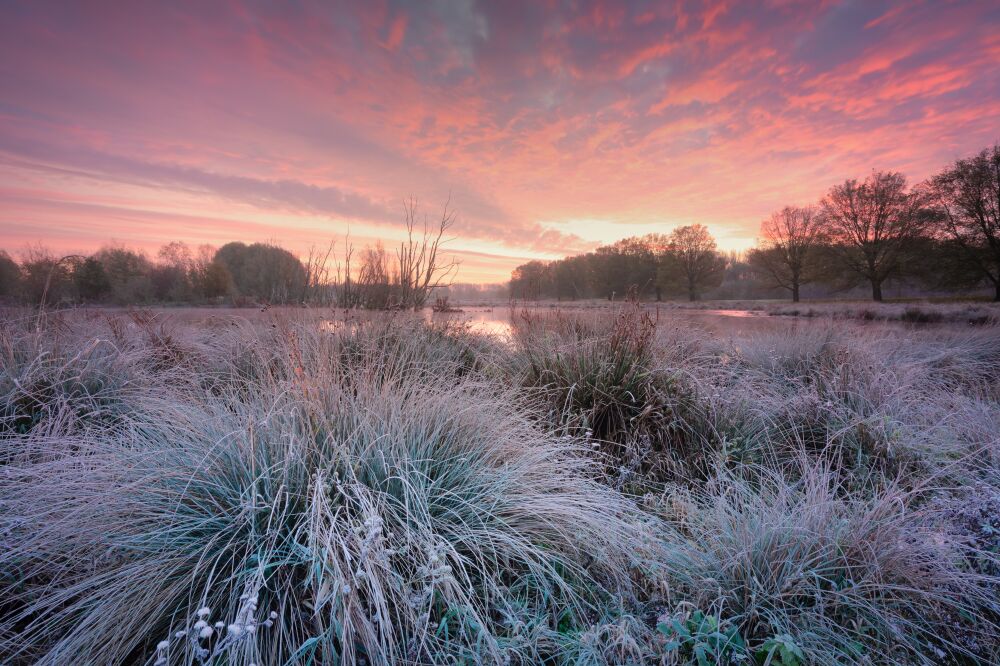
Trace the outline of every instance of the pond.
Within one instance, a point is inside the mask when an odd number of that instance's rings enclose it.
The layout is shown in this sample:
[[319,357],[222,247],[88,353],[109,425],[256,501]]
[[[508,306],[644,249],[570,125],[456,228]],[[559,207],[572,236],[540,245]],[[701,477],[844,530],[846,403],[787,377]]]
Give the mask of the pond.
[[[737,335],[751,332],[779,330],[785,328],[792,330],[801,326],[814,326],[818,321],[792,317],[770,316],[761,311],[713,309],[700,310],[694,309],[658,308],[652,306],[645,308],[661,327],[677,326],[699,328],[718,335],[732,334]],[[510,306],[464,308],[461,312],[447,313],[434,313],[426,309],[423,314],[428,321],[458,321],[468,323],[473,331],[505,337],[511,335],[513,326],[511,322],[512,312]],[[614,311],[610,308],[554,308],[540,306],[527,308],[535,312],[562,312],[588,316],[604,316]]]

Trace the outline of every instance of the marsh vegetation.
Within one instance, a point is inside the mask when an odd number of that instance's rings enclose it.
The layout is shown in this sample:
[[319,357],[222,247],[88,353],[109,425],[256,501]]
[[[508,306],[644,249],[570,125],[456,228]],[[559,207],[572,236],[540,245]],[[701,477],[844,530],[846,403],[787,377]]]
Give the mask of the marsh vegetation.
[[457,320],[432,321],[407,313],[330,314],[296,309],[235,316],[207,310],[168,316],[145,311],[6,312],[0,324],[0,659],[3,663],[288,664],[992,664],[1000,659],[1000,334],[995,325],[857,325],[827,317],[779,320],[789,325],[714,333],[672,312],[657,313],[631,304],[595,311],[520,309],[507,313],[511,334],[500,338]]

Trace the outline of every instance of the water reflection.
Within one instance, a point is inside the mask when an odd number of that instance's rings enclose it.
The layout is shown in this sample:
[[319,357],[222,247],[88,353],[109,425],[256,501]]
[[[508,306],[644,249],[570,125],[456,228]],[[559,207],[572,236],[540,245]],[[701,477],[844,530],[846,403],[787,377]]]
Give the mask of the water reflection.
[[[466,324],[475,332],[510,340],[513,336],[512,312],[509,305],[464,307],[460,312],[434,313],[428,308],[421,313],[404,312],[388,313],[357,311],[275,308],[265,311],[243,308],[164,308],[155,310],[158,316],[181,322],[206,321],[228,326],[240,321],[279,320],[292,322],[313,323],[320,314],[319,328],[330,332],[353,326],[372,317],[390,316],[401,317],[421,317],[430,322],[457,322]],[[875,321],[834,319],[831,315],[806,317],[775,314],[762,310],[728,309],[690,309],[668,304],[646,304],[645,309],[656,321],[661,330],[673,329],[696,329],[717,337],[725,337],[786,331],[791,332],[836,324],[840,327],[857,326],[868,328],[910,328],[916,325],[904,322],[879,320]],[[593,318],[613,316],[619,309],[612,306],[587,304],[559,306],[539,304],[517,307],[513,313],[516,322],[525,308],[530,314]]]
[[[774,330],[794,326],[799,322],[786,317],[770,317],[760,311],[718,309],[714,310],[673,309],[650,307],[649,311],[661,325],[697,328],[717,334],[725,334]],[[426,320],[436,322],[454,321],[468,324],[473,331],[508,338],[512,335],[511,309],[507,307],[486,307],[482,308],[470,308],[454,313],[432,313],[429,309],[424,312]],[[542,306],[529,306],[527,310],[538,313],[555,312],[585,316],[603,316],[616,311],[609,308],[553,308]]]
[[430,321],[437,322],[455,321],[468,324],[474,332],[504,337],[512,336],[513,329],[510,319],[510,309],[506,307],[501,308],[475,308],[453,313],[434,313],[429,310],[425,311],[426,318]]

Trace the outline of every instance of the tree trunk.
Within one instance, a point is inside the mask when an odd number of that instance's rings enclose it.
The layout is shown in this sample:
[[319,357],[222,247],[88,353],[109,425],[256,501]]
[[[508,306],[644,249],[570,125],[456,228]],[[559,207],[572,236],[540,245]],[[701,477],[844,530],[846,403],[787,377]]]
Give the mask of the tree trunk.
[[698,300],[698,295],[694,285],[689,285],[689,301],[693,302]]
[[872,295],[873,301],[878,302],[882,302],[883,300],[882,290],[881,286],[881,282],[872,281]]
[[797,304],[800,300],[800,287],[797,282],[793,284],[792,291],[792,301]]
[[995,292],[994,301],[996,302],[1000,302],[1000,280],[998,280],[995,284]]

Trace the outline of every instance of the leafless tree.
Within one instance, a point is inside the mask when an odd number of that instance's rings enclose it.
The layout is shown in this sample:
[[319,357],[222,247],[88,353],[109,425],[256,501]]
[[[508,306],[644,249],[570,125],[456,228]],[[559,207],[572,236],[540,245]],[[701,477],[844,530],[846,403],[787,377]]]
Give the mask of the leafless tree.
[[699,299],[704,290],[719,286],[724,276],[726,263],[724,258],[717,250],[716,242],[705,226],[698,224],[676,228],[669,236],[669,244],[661,266],[659,281],[666,286],[682,287],[686,289],[689,300],[694,301]]
[[335,242],[331,241],[324,250],[311,245],[304,264],[306,271],[306,278],[304,292],[302,296],[303,303],[312,303],[318,305],[328,305],[331,286],[329,260],[335,249]]
[[193,258],[189,248],[183,241],[173,241],[160,248],[157,254],[159,261],[164,264],[176,267],[185,271],[189,271],[193,263]]
[[994,300],[1000,301],[1000,143],[968,159],[959,160],[936,176],[929,182],[929,190],[938,211],[939,229],[944,237],[951,240],[961,249],[963,257],[971,264],[979,278],[989,281],[995,289]]
[[448,241],[444,234],[455,224],[456,216],[450,208],[450,200],[445,204],[440,218],[434,227],[429,226],[427,216],[423,217],[422,230],[418,231],[418,207],[415,199],[409,199],[403,206],[407,238],[400,245],[396,254],[398,277],[399,300],[402,306],[418,310],[424,306],[433,290],[444,285],[446,281],[452,277],[458,266],[454,260],[442,261],[439,255],[441,244]]
[[392,256],[386,252],[381,242],[364,250],[361,255],[357,274],[352,273],[351,263],[354,250],[349,238],[345,244],[344,265],[337,264],[338,302],[344,308],[360,306],[373,309],[402,308],[418,310],[426,304],[433,290],[446,286],[459,264],[453,260],[443,260],[440,254],[442,245],[448,241],[446,234],[456,220],[449,203],[445,205],[440,219],[432,226],[425,216],[418,229],[419,214],[416,201],[412,199],[404,202],[404,217],[406,237]]
[[876,171],[862,183],[852,179],[832,188],[822,202],[824,225],[831,239],[835,250],[847,270],[871,283],[873,301],[883,301],[882,286],[886,279],[901,272],[906,254],[923,233],[929,220],[925,207],[926,197],[919,191],[908,191],[905,178],[901,173]]
[[367,308],[374,309],[390,309],[400,307],[398,296],[394,295],[393,290],[394,277],[390,263],[390,258],[381,242],[377,242],[374,247],[367,247],[362,253],[357,279],[357,284],[362,305]]
[[56,256],[48,248],[40,244],[27,246],[21,253],[20,266],[23,278],[24,297],[31,303],[39,303],[40,309],[66,298],[71,284],[71,271],[73,262],[79,259],[78,255]]
[[26,248],[23,254],[22,267],[28,287],[29,298],[38,301],[38,311],[36,321],[36,331],[41,330],[46,308],[50,300],[58,300],[59,296],[53,299],[50,290],[60,291],[68,285],[72,267],[82,262],[86,258],[74,254],[57,257],[41,245]]
[[812,207],[786,207],[761,223],[761,237],[758,247],[750,252],[749,259],[753,266],[764,273],[778,286],[791,292],[793,302],[800,301],[800,286],[815,279],[816,273],[814,260],[818,248],[824,240],[824,230],[819,216]]
[[349,232],[345,239],[343,257],[343,261],[338,259],[335,264],[335,301],[338,306],[348,310],[361,305],[352,273],[352,266],[355,250]]

